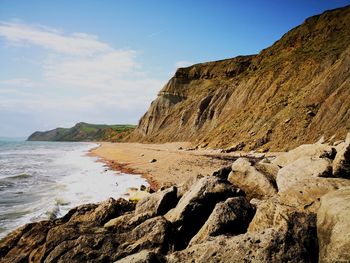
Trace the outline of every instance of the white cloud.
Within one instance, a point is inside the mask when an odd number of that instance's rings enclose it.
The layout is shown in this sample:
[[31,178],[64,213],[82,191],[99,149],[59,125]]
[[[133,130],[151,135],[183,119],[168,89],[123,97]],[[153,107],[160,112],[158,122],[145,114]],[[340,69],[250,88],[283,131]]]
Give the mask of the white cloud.
[[27,78],[16,78],[12,79],[0,80],[0,88],[2,85],[9,86],[21,87],[25,88],[40,87],[42,86],[42,83],[36,82],[31,80]]
[[83,33],[76,33],[69,35],[64,35],[57,30],[41,26],[31,26],[16,22],[0,22],[0,36],[4,37],[9,42],[17,44],[23,44],[36,45],[51,51],[65,54],[86,56],[87,55],[92,55],[99,52],[103,52],[113,50],[109,45],[98,40],[96,36]]
[[114,50],[114,51],[101,54],[90,57],[77,58],[75,57],[63,57],[52,56],[44,62],[44,77],[49,81],[66,85],[70,85],[76,87],[89,87],[93,88],[98,87],[105,87],[110,86],[113,81],[121,78],[125,78],[126,75],[139,75],[138,65],[135,60],[136,52],[131,50]]
[[182,60],[183,61],[179,61],[175,63],[175,67],[177,68],[181,68],[190,66],[194,64],[193,62]]
[[[113,48],[108,44],[101,41],[95,36],[84,33],[73,33],[69,35],[57,30],[43,26],[24,25],[23,23],[14,23],[0,22],[0,36],[5,39],[7,44],[12,45],[20,51],[23,45],[41,47],[44,52],[41,60],[37,59],[36,64],[30,63],[30,67],[36,67],[39,77],[32,79],[20,76],[10,79],[0,80],[0,111],[24,113],[31,113],[33,118],[40,115],[40,122],[52,123],[57,121],[57,125],[64,122],[85,121],[122,123],[123,122],[136,122],[147,109],[150,103],[165,82],[155,78],[151,78],[137,61],[138,52],[130,49],[119,49]],[[32,60],[25,56],[18,63],[25,64],[21,61]],[[28,87],[24,92],[23,87]]]

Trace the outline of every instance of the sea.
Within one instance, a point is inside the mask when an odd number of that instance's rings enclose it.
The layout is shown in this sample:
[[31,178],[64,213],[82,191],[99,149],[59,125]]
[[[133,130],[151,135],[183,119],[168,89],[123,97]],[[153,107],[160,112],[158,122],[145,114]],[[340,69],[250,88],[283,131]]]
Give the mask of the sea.
[[0,139],[0,239],[11,231],[24,224],[37,221],[57,218],[63,216],[73,207],[86,203],[96,203],[111,197],[116,198],[123,197],[127,198],[126,193],[129,188],[139,187],[143,185],[148,186],[147,181],[139,175],[130,175],[110,170],[103,162],[98,161],[98,158],[87,155],[90,150],[99,144],[80,142],[35,142]]

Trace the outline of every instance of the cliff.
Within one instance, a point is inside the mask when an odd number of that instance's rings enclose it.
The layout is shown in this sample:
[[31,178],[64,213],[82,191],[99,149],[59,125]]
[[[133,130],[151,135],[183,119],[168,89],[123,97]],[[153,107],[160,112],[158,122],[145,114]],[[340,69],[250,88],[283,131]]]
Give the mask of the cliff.
[[127,140],[147,142],[192,141],[197,145],[213,147],[231,147],[238,144],[245,149],[276,150],[286,150],[301,144],[316,141],[322,136],[336,140],[343,137],[350,128],[350,5],[309,18],[301,25],[291,30],[269,48],[263,50],[257,55],[241,56],[225,60],[198,64],[185,68],[179,68],[175,74],[163,88],[139,122],[138,127]]
[[35,132],[28,137],[27,141],[118,141],[122,138],[130,133],[134,129],[134,125],[104,125],[90,124],[81,122],[70,128],[58,128],[48,131],[41,132],[39,131]]

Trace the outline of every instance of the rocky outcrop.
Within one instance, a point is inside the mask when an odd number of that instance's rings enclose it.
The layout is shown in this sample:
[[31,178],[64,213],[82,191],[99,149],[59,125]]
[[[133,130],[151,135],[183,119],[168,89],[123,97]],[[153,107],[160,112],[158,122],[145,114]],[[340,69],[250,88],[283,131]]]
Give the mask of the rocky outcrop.
[[350,78],[350,7],[347,6],[306,19],[304,23],[288,32],[278,41],[256,55],[239,57],[218,61],[198,64],[185,68],[180,68],[159,93],[145,114],[140,120],[137,128],[128,139],[147,142],[191,141],[197,145],[206,145],[210,147],[241,150],[259,149],[264,150],[284,150],[293,148],[298,145],[317,141],[322,135],[326,139],[331,138],[336,141],[345,136],[349,128],[350,118],[349,88]]
[[249,199],[254,198],[269,198],[277,193],[275,179],[267,174],[264,174],[256,169],[256,167],[251,164],[248,160],[243,158],[240,158],[232,164],[231,171],[228,177],[228,181],[235,185],[241,189],[245,192]]
[[257,232],[262,231],[269,228],[284,228],[288,227],[288,224],[292,216],[298,213],[298,209],[294,207],[281,204],[277,198],[271,198],[271,199],[259,201],[256,205],[256,211],[255,215],[253,219],[250,223],[248,228],[248,232]]
[[117,263],[161,263],[165,262],[164,258],[160,255],[152,251],[146,250],[141,250],[143,251],[131,255],[116,261],[114,262]]
[[[237,160],[230,166],[224,167],[210,176],[196,176],[180,187],[173,186],[147,195],[136,204],[132,201],[110,199],[99,204],[89,204],[72,209],[64,218],[29,224],[14,231],[0,242],[0,262],[165,262],[319,262],[349,261],[349,212],[350,180],[340,173],[338,178],[324,176],[334,176],[328,167],[334,167],[334,162],[330,156],[334,151],[323,151],[332,147],[318,142],[314,145],[301,146],[280,156],[288,157],[280,160],[287,160],[282,168],[268,160],[250,162],[242,158]],[[346,143],[341,143],[336,147],[339,154]],[[278,192],[273,183],[277,177]],[[272,191],[265,190],[271,186]]]
[[158,215],[163,215],[165,214],[172,208],[177,204],[177,188],[174,186],[167,189],[154,194],[147,197],[138,202],[136,206],[135,213],[138,214],[147,213],[151,213],[153,216]]
[[253,206],[248,202],[246,198],[242,197],[233,197],[235,198],[230,198],[223,202],[218,203],[210,215],[208,219],[202,227],[198,232],[191,240],[189,244],[190,246],[196,244],[201,243],[207,240],[211,237],[217,236],[221,234],[228,234],[237,235],[241,233],[245,233],[248,227],[248,223],[252,220],[255,210]]
[[332,146],[325,144],[316,143],[314,144],[309,144],[301,145],[287,152],[282,153],[273,160],[272,163],[282,168],[283,167],[287,165],[296,161],[301,158],[319,158],[322,156],[328,155],[332,155]]
[[325,158],[316,158],[304,157],[297,160],[287,165],[278,171],[277,177],[276,181],[278,189],[281,192],[286,190],[295,184],[304,180],[306,180],[312,177],[325,177],[332,176],[332,164],[330,160]]
[[37,223],[31,223],[13,232],[1,241],[0,246],[0,257],[3,262],[42,262],[40,261],[53,262],[57,261],[64,262],[85,262],[94,260],[99,261],[112,261],[118,258],[116,251],[119,242],[116,234],[104,230],[102,226],[105,222],[126,212],[134,209],[134,205],[122,199],[116,200],[110,199],[98,205],[93,204],[85,205],[70,210],[69,213],[62,218],[51,221],[45,221]]
[[167,263],[194,262],[202,263],[211,262],[289,262],[317,262],[317,244],[316,237],[315,217],[309,216],[296,216],[290,223],[287,229],[281,229],[271,228],[258,232],[244,234],[232,237],[221,235],[207,242],[188,247],[184,250],[170,254],[167,258]]
[[168,220],[178,229],[178,235],[182,242],[178,245],[181,247],[187,246],[187,244],[190,240],[198,231],[206,221],[217,203],[225,200],[230,197],[238,196],[244,193],[237,188],[236,188],[228,182],[214,177],[204,177],[200,179],[191,187],[189,191],[185,193],[179,201],[176,207],[168,212],[164,217]]
[[349,231],[350,227],[350,187],[346,187],[329,193],[325,195],[321,198],[321,205],[317,214],[317,231],[320,249],[320,262],[348,262],[350,259],[350,235]]
[[336,156],[335,157],[333,164],[333,173],[335,177],[341,177],[345,178],[350,179],[350,133],[348,133],[344,144],[339,147],[340,148]]
[[312,211],[317,211],[319,207],[320,203],[320,198],[327,193],[338,189],[346,186],[350,186],[350,180],[346,179],[332,178],[310,178],[296,183],[292,186],[286,190],[278,193],[278,195],[280,202],[286,205],[297,207],[301,209],[306,209]]

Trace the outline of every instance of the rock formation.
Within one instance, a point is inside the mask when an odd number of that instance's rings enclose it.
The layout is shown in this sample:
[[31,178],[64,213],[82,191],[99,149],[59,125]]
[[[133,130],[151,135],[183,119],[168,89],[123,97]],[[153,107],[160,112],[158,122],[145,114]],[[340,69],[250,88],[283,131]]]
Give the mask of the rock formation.
[[344,137],[350,126],[350,44],[350,6],[348,6],[308,18],[303,24],[291,30],[270,47],[263,50],[257,55],[237,57],[220,61],[197,64],[186,68],[179,68],[173,76],[160,92],[140,121],[137,128],[128,139],[149,142],[191,141],[196,144],[237,150],[241,149],[282,150],[290,149],[302,144],[314,142],[324,135],[326,139],[332,137],[333,141]]
[[331,192],[325,195],[321,198],[321,205],[317,215],[317,230],[320,248],[320,262],[346,262],[350,260],[350,232],[348,231],[350,228],[350,187],[347,187]]
[[[199,176],[180,187],[172,186],[146,196],[136,204],[131,201],[110,199],[99,204],[82,205],[69,211],[67,215],[59,219],[28,224],[12,232],[0,242],[0,262],[135,262],[162,262],[166,263],[189,262],[343,262],[350,261],[349,213],[350,181],[346,175],[346,170],[341,170],[336,179],[329,168],[335,166],[337,158],[314,149],[331,149],[330,145],[317,143],[301,146],[289,152],[281,154],[270,163],[265,160],[253,163],[245,159],[239,159],[233,163],[231,167],[225,167],[209,176]],[[341,143],[338,148],[342,164],[350,162],[349,156],[344,154],[347,143]],[[279,167],[274,162],[285,165]]]

